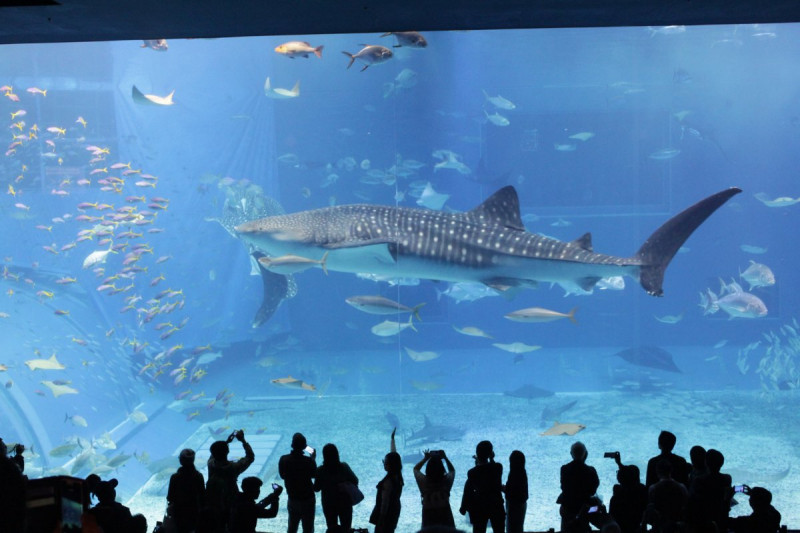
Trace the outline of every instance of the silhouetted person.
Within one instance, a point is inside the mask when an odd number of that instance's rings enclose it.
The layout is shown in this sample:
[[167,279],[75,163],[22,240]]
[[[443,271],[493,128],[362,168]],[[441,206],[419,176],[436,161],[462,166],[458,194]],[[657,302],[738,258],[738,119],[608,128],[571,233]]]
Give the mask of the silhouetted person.
[[273,492],[260,501],[256,501],[260,494],[262,482],[259,478],[250,476],[243,479],[241,483],[242,492],[237,495],[237,500],[231,510],[228,533],[255,533],[258,519],[274,518],[277,514],[279,509],[279,497],[283,489],[277,485],[273,488]]
[[[217,531],[224,531],[229,515],[230,509],[236,501],[239,493],[237,482],[238,476],[246,470],[253,462],[255,458],[251,445],[246,442],[243,430],[233,431],[226,441],[216,441],[210,445],[211,456],[208,460],[208,479],[206,485],[206,504],[213,512]],[[229,445],[234,438],[240,441],[246,456],[234,462],[228,460]]]
[[148,526],[146,517],[143,515],[138,513],[133,515],[131,519],[131,533],[148,533]]
[[218,517],[215,510],[207,505],[201,509],[199,514],[197,526],[195,533],[216,533],[223,527],[218,524]]
[[707,468],[705,463],[706,459],[706,450],[701,446],[697,445],[690,448],[690,468],[688,478],[688,486],[691,486],[692,481],[703,474],[707,473]]
[[503,487],[503,491],[505,495],[506,511],[506,527],[507,533],[522,533],[524,529],[524,521],[527,508],[527,501],[529,496],[528,489],[528,480],[525,465],[526,459],[524,454],[518,450],[513,450],[509,457],[509,471],[506,483]]
[[130,533],[132,529],[132,516],[129,508],[121,503],[116,501],[116,487],[118,483],[116,479],[112,479],[108,481],[101,481],[95,486],[95,491],[98,501],[97,505],[89,509],[89,513],[93,514],[96,519],[98,525],[104,533]]
[[733,493],[731,476],[720,472],[724,462],[724,457],[722,453],[714,449],[709,449],[706,453],[706,473],[695,478],[690,488],[689,498],[692,515],[689,519],[694,526],[702,526],[712,523],[716,525],[719,531],[726,531],[727,524],[730,508],[730,501]]
[[735,533],[775,533],[780,529],[781,515],[771,504],[772,499],[772,495],[770,491],[761,487],[754,487],[752,488],[745,486],[743,492],[749,496],[749,504],[753,511],[750,515],[737,517],[729,520],[728,524],[729,530]]
[[304,533],[313,533],[316,502],[312,478],[316,475],[316,450],[309,448],[307,454],[303,453],[307,446],[306,438],[300,433],[294,433],[292,440],[290,453],[282,456],[279,461],[279,475],[285,482],[287,495],[288,525],[287,533],[296,533],[301,522]]
[[617,474],[618,484],[614,485],[609,508],[610,513],[618,524],[622,533],[638,533],[648,501],[648,493],[646,487],[640,482],[640,472],[638,467],[634,465],[620,465]]
[[14,445],[13,450],[14,456],[8,456],[9,451],[6,444],[0,438],[0,446],[3,450],[1,453],[5,456],[7,456],[12,463],[16,465],[20,472],[20,473],[24,473],[25,466],[23,453],[25,449],[24,445],[18,443]]
[[195,467],[195,452],[188,448],[181,451],[179,457],[180,468],[170,478],[167,497],[168,505],[168,512],[175,522],[176,533],[192,533],[196,528],[200,510],[205,504],[205,482],[203,476]]
[[314,490],[321,493],[321,502],[323,513],[329,533],[340,531],[346,533],[350,532],[352,521],[352,505],[349,495],[340,485],[344,483],[350,483],[358,486],[358,479],[347,463],[341,461],[338,449],[334,444],[329,443],[322,447],[323,464],[317,467],[314,483]]
[[[449,499],[455,476],[455,469],[443,450],[425,450],[422,459],[414,466],[413,471],[420,492],[422,504],[422,528],[437,526],[455,527],[452,511]],[[421,471],[425,465],[425,474]]]
[[19,467],[12,458],[7,457],[7,445],[0,440],[0,531],[11,533],[22,533],[25,528],[26,496],[26,486],[25,479]]
[[96,495],[95,490],[101,479],[99,475],[93,473],[88,475],[85,479],[85,485],[84,485],[86,492],[87,500],[90,506],[96,503]]
[[560,504],[561,526],[562,530],[572,523],[572,531],[590,531],[588,519],[582,519],[576,520],[580,512],[588,503],[599,487],[599,479],[595,468],[585,464],[588,452],[584,444],[580,442],[574,442],[569,450],[573,461],[562,466],[560,471],[561,493],[556,502]]
[[473,533],[485,533],[490,522],[494,533],[505,533],[505,512],[502,491],[502,464],[494,462],[493,444],[489,441],[480,441],[476,447],[475,466],[468,471],[461,504],[459,511],[462,515],[468,512],[473,528]]
[[658,446],[661,453],[648,461],[645,484],[648,488],[659,481],[657,470],[657,466],[660,461],[665,460],[671,464],[672,479],[686,485],[688,484],[688,477],[689,469],[688,464],[684,458],[672,453],[677,440],[676,436],[672,433],[668,431],[661,431],[658,438]]
[[660,480],[648,488],[648,506],[646,512],[646,522],[654,526],[653,530],[662,533],[671,533],[678,530],[684,520],[685,512],[688,500],[688,491],[684,484],[672,479],[671,474],[672,464],[666,459],[660,461],[657,465],[657,474]]
[[395,438],[396,428],[392,431],[390,451],[383,459],[383,465],[386,472],[385,476],[376,486],[376,502],[369,519],[370,523],[375,525],[374,533],[393,533],[397,526],[401,510],[401,498],[404,482],[402,475],[402,459],[396,450]]

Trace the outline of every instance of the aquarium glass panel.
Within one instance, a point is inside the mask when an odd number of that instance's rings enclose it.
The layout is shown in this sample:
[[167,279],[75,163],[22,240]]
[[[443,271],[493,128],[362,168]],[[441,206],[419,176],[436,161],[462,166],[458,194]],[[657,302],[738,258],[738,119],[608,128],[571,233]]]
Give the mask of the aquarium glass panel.
[[[277,463],[299,431],[317,451],[333,442],[359,479],[367,500],[354,507],[353,527],[367,527],[393,429],[405,480],[398,531],[415,531],[421,525],[421,501],[413,470],[426,450],[444,450],[456,471],[450,501],[458,528],[471,528],[458,510],[478,442],[489,439],[506,478],[512,450],[525,453],[529,489],[525,530],[559,529],[560,466],[570,461],[570,445],[582,441],[599,476],[598,496],[609,506],[618,465],[603,453],[619,451],[622,463],[640,466],[642,480],[662,429],[677,435],[676,453],[688,459],[691,446],[719,449],[734,483],[771,489],[784,522],[796,526],[800,429],[800,301],[790,288],[800,286],[796,231],[800,224],[800,91],[800,28],[795,25],[738,25],[362,34],[11,45],[0,46],[0,214],[2,237],[0,288],[0,436],[9,444],[22,443],[29,478],[57,475],[117,477],[119,499],[154,523],[165,515],[167,485],[183,448],[194,448],[204,476],[211,443],[242,428],[257,457],[245,474],[283,485]],[[277,517],[258,526],[275,531],[286,528],[285,494]],[[746,496],[738,495],[731,516],[750,513]],[[315,527],[326,528],[318,496]],[[242,446],[233,441],[230,458],[242,457]]]

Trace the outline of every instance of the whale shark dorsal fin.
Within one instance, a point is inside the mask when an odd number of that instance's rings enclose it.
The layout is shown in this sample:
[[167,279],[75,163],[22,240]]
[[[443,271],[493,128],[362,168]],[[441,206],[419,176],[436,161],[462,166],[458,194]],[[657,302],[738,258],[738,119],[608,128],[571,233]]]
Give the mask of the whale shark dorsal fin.
[[591,233],[588,232],[571,242],[576,245],[582,249],[589,252],[593,252],[593,249]]
[[482,221],[487,222],[491,221],[516,230],[524,231],[524,227],[522,223],[517,192],[513,186],[506,186],[497,191],[478,206],[467,213],[475,217]]

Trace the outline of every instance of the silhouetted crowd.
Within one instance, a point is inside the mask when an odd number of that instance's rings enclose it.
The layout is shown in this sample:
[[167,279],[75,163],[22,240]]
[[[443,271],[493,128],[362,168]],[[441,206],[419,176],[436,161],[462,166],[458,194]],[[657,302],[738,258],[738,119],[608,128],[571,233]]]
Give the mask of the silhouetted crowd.
[[[596,469],[586,463],[588,452],[584,444],[575,441],[570,448],[571,461],[560,469],[561,492],[556,502],[560,507],[562,533],[584,533],[596,528],[605,533],[775,533],[780,530],[781,515],[771,504],[772,494],[763,487],[733,486],[731,476],[721,472],[725,460],[721,452],[696,446],[691,449],[689,462],[673,452],[677,437],[663,430],[658,439],[659,454],[649,460],[643,484],[638,466],[622,464],[619,452],[606,452],[604,456],[617,462],[617,481],[607,507],[596,494],[600,483]],[[186,448],[180,453],[178,470],[170,477],[165,518],[155,526],[154,533],[255,533],[258,520],[277,517],[283,487],[273,483],[266,497],[259,499],[263,482],[255,476],[238,480],[256,458],[241,429],[211,445],[207,481],[194,465],[195,451]],[[365,499],[356,476],[346,462],[341,461],[336,445],[328,443],[322,449],[323,464],[316,466],[316,450],[308,446],[305,436],[297,432],[292,438],[290,453],[280,457],[278,471],[286,486],[288,533],[313,533],[318,492],[328,533],[366,532],[366,529],[352,529],[353,506]],[[473,533],[484,533],[490,525],[494,533],[522,533],[529,494],[524,454],[516,449],[509,456],[509,474],[503,484],[503,467],[495,458],[492,442],[482,441],[475,447],[474,466],[467,472],[458,512],[469,517]],[[412,471],[422,499],[421,531],[433,533],[456,532],[450,496],[457,472],[444,450],[426,450]],[[148,529],[145,517],[116,501],[117,479],[103,480],[93,474],[86,478],[87,499],[97,500],[81,517],[82,531],[89,533],[145,533]],[[6,445],[0,439],[0,533],[25,533],[26,479],[24,475],[24,447],[16,445],[10,457]],[[394,533],[400,517],[403,487],[402,460],[396,449],[393,430],[389,450],[383,459],[384,476],[376,486],[374,506],[369,518],[375,533]],[[743,495],[748,497],[752,514],[729,519],[730,510]],[[241,443],[245,456],[233,462],[227,458],[234,439]]]

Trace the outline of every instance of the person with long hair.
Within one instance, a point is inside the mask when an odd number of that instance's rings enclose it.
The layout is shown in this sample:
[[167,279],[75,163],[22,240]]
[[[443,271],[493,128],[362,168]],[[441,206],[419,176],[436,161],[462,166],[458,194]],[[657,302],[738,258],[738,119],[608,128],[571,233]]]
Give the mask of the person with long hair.
[[396,450],[395,439],[396,427],[391,434],[391,451],[384,456],[383,463],[386,474],[376,487],[376,503],[370,516],[369,522],[375,525],[374,533],[394,533],[399,519],[401,508],[400,498],[402,493],[404,483],[402,475],[402,458]]
[[338,449],[333,443],[324,444],[322,449],[323,463],[317,469],[314,484],[314,490],[321,493],[321,504],[329,533],[340,532],[349,533],[352,522],[352,505],[349,497],[340,484],[347,483],[358,485],[358,479],[347,463],[341,461]]
[[[422,458],[414,467],[413,472],[420,491],[422,502],[422,520],[421,527],[424,529],[431,526],[447,526],[454,529],[455,525],[449,499],[455,475],[455,469],[443,450],[425,450]],[[425,465],[425,474],[421,471]],[[445,463],[447,467],[445,471]]]
[[506,501],[506,523],[507,533],[522,533],[524,529],[524,523],[527,507],[527,501],[529,496],[528,489],[528,480],[525,465],[526,459],[524,453],[518,450],[513,450],[509,457],[509,473],[506,483],[503,487]]

